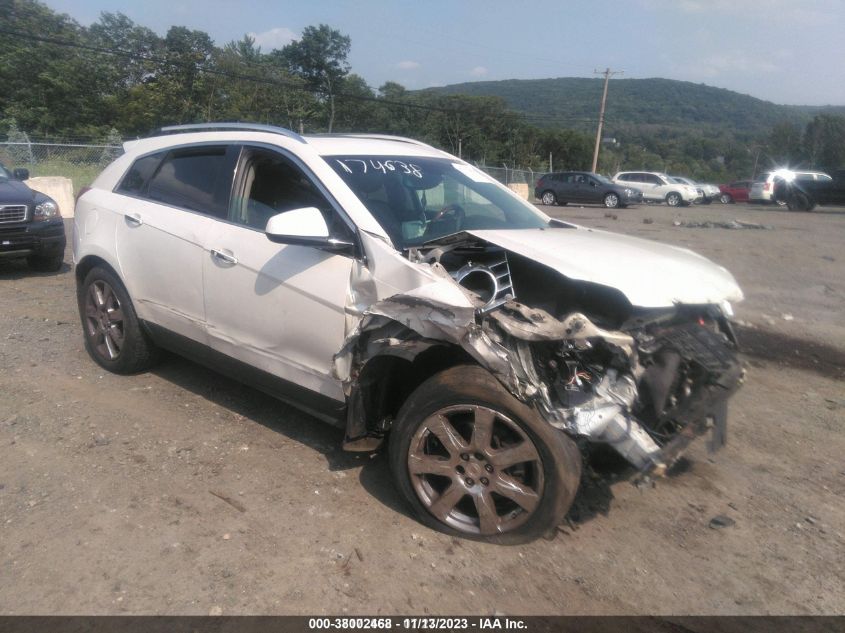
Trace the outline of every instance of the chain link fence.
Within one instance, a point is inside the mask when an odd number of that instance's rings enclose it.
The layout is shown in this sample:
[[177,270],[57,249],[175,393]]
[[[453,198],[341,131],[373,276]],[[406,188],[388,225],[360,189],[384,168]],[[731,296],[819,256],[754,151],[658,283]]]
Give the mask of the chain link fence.
[[90,185],[103,168],[124,152],[121,146],[108,144],[76,144],[22,141],[0,141],[0,161],[7,169],[24,168],[29,170],[30,177],[49,176],[67,177],[73,181],[74,195],[83,187]]
[[476,165],[479,169],[513,190],[524,198],[530,201],[534,200],[534,190],[536,182],[546,171],[539,171],[520,169],[513,169],[504,165],[501,167],[495,167],[483,165]]
[[[0,161],[7,169],[22,168],[28,169],[31,177],[42,176],[58,176],[71,178],[75,195],[80,189],[89,185],[106,166],[123,153],[122,146],[113,144],[81,144],[6,140],[0,142]],[[533,190],[536,180],[546,172],[527,169],[513,169],[504,165],[500,167],[477,164],[478,168],[505,185],[526,185],[529,197],[533,195]]]

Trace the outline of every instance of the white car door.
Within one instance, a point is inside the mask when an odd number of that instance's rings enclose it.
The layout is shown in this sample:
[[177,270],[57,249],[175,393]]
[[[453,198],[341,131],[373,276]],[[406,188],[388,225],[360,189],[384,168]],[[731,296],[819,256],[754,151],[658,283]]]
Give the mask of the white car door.
[[218,221],[208,235],[204,257],[204,289],[207,330],[211,347],[246,364],[337,401],[345,401],[341,385],[331,374],[333,357],[345,339],[345,310],[354,258],[307,246],[275,244],[263,233],[268,219],[281,212],[306,207],[318,207],[329,215],[335,212],[308,175],[290,159],[273,150],[245,147],[242,154],[228,221]]
[[139,317],[183,336],[202,342],[206,341],[202,287],[203,245],[207,234],[214,225],[214,216],[225,216],[232,179],[232,169],[236,156],[229,147],[219,145],[182,148],[141,158],[129,170],[114,194],[120,197],[119,210],[123,217],[116,223],[115,246],[123,278]]

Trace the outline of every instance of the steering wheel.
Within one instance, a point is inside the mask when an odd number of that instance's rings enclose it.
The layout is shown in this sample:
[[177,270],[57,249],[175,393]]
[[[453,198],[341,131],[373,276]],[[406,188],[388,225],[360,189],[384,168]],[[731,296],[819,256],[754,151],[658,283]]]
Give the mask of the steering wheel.
[[466,214],[462,206],[456,203],[451,203],[442,207],[432,219],[432,222],[436,222],[443,219],[445,215],[450,213],[454,215],[456,223],[458,228],[462,228]]

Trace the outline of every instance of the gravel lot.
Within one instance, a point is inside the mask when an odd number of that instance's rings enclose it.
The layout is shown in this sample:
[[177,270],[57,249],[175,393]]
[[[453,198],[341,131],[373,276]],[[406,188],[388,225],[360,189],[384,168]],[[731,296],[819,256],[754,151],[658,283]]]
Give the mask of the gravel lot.
[[[509,549],[464,541],[429,531],[410,517],[393,488],[385,457],[342,453],[342,433],[262,394],[173,356],[152,372],[126,378],[105,373],[84,354],[70,266],[53,275],[30,274],[21,263],[0,262],[0,614],[316,614],[320,613],[697,614],[845,614],[845,318],[845,209],[825,209],[807,215],[744,205],[713,205],[679,209],[648,205],[609,213],[598,207],[543,208],[549,213],[584,225],[628,233],[692,248],[732,270],[747,294],[736,315],[747,353],[748,381],[732,401],[728,447],[711,457],[699,441],[674,475],[645,490],[633,487],[619,467],[588,472],[570,521],[551,539]],[[677,222],[736,219],[772,226],[771,230],[681,227]],[[718,514],[730,519],[722,528],[710,523]]]

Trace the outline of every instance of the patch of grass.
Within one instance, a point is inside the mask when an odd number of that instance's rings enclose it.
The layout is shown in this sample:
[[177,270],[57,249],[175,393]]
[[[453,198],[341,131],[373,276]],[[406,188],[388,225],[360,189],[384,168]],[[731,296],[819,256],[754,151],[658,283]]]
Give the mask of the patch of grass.
[[31,177],[42,176],[57,176],[69,178],[72,180],[74,196],[76,196],[81,188],[85,187],[90,185],[103,169],[100,165],[87,163],[77,163],[64,160],[53,159],[51,160],[37,163],[29,167]]

